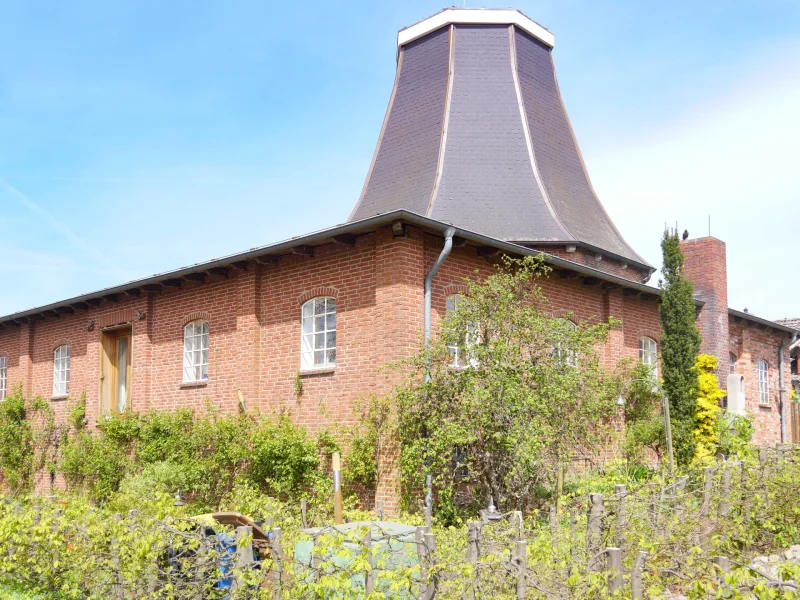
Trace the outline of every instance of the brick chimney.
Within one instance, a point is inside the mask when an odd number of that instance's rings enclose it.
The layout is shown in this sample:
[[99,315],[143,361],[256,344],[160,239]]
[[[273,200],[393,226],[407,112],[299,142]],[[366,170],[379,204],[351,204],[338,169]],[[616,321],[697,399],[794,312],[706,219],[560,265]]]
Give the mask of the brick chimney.
[[685,258],[684,275],[693,283],[695,295],[705,302],[696,321],[702,338],[701,353],[712,354],[718,358],[717,376],[721,387],[726,388],[729,365],[729,331],[727,285],[726,247],[724,242],[714,237],[704,237],[682,241],[681,246]]

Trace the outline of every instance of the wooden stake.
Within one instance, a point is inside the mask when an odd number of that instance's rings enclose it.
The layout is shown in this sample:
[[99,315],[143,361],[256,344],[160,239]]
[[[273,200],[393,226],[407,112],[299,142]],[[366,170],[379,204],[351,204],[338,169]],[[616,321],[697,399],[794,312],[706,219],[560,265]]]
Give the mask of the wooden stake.
[[623,584],[622,561],[622,552],[620,548],[612,548],[606,548],[607,560],[607,567],[609,572],[608,579],[608,586],[609,594],[612,595],[617,591],[622,589]]
[[647,555],[647,551],[639,551],[635,560],[631,576],[632,594],[632,600],[643,600],[643,594],[642,573],[644,569]]
[[625,534],[628,523],[628,518],[625,503],[626,501],[627,489],[624,484],[617,484],[615,487],[615,494],[617,497],[618,504],[616,530],[618,546],[623,550],[627,547],[626,544]]
[[370,567],[365,576],[365,592],[367,596],[373,593],[374,587],[374,575],[373,570],[374,564],[372,548],[372,536],[371,530],[366,533],[364,543],[367,553],[367,560]]
[[516,559],[518,570],[516,593],[517,600],[525,600],[527,593],[527,559],[526,555],[527,541],[518,541],[516,544]]
[[339,452],[334,452],[332,456],[333,477],[334,491],[334,520],[335,524],[343,524],[342,490],[341,492],[341,461]]
[[589,495],[589,509],[587,523],[587,548],[589,556],[593,556],[599,551],[601,539],[601,527],[604,514],[603,494],[593,493]]
[[714,467],[703,467],[704,479],[703,502],[701,509],[701,516],[706,517],[709,513],[712,491]]
[[719,514],[724,517],[728,515],[730,508],[729,500],[731,480],[731,474],[730,465],[726,464],[723,471],[722,488],[722,492],[719,509]]

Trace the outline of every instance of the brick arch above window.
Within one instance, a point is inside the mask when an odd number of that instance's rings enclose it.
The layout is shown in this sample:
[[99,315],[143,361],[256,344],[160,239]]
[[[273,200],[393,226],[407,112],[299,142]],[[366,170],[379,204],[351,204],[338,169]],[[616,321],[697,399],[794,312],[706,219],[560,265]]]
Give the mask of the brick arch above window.
[[190,323],[197,320],[210,321],[211,319],[209,313],[205,311],[193,311],[184,317],[182,324],[183,328]]
[[53,343],[52,350],[54,353],[58,348],[63,346],[67,346],[71,347],[71,345],[72,345],[70,340],[66,338],[62,338]]
[[0,358],[9,358],[9,354],[5,351],[0,351]]
[[467,295],[468,289],[466,284],[461,283],[457,284],[448,284],[443,287],[444,296],[448,297],[459,294],[463,295]]
[[339,303],[339,293],[338,289],[332,286],[320,286],[308,290],[302,293],[298,298],[298,305],[302,306],[304,304],[310,299],[322,297],[331,297],[337,300],[337,306]]
[[655,330],[649,329],[644,329],[638,331],[636,335],[638,340],[646,337],[651,339],[660,345],[661,332]]
[[580,323],[574,312],[569,310],[563,309],[557,309],[547,313],[550,317],[555,318],[562,318],[571,322],[576,325]]

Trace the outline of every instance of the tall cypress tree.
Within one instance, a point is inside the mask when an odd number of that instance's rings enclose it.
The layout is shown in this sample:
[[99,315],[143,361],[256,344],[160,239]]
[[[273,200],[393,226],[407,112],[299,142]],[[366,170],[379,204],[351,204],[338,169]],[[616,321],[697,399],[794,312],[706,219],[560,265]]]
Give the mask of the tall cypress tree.
[[673,231],[666,230],[662,240],[664,288],[660,306],[660,318],[663,330],[661,348],[664,391],[670,402],[671,416],[676,459],[681,464],[689,464],[695,452],[695,443],[692,432],[695,427],[695,416],[697,404],[698,382],[696,363],[701,341],[699,332],[695,324],[696,312],[693,296],[693,286],[691,282],[683,278],[684,259],[677,230]]

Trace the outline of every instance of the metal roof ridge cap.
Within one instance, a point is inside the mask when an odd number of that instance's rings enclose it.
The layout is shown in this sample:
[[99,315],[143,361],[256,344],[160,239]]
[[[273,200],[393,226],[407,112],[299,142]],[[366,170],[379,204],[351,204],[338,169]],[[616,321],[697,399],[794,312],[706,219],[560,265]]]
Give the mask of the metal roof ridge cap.
[[449,7],[416,23],[399,30],[397,36],[397,47],[403,46],[447,25],[516,25],[538,40],[553,49],[555,42],[554,34],[517,9],[507,8],[471,8]]

